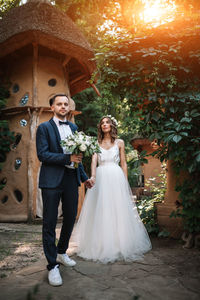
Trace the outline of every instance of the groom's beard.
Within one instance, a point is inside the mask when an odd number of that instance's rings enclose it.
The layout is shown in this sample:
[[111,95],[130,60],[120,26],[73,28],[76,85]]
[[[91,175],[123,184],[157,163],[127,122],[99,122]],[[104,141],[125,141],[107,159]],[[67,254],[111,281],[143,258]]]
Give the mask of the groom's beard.
[[59,118],[63,119],[66,118],[69,112],[64,112],[66,113],[62,112],[64,113],[57,113],[54,115],[58,118]]

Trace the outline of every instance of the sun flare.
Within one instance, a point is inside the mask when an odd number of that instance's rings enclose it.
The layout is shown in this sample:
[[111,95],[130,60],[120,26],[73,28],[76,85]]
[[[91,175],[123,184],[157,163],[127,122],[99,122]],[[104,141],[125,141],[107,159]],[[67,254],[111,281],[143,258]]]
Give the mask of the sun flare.
[[176,6],[173,0],[169,1],[163,0],[144,0],[144,9],[140,14],[140,18],[143,22],[148,23],[150,23],[155,27],[165,23],[173,21],[175,16],[175,12]]

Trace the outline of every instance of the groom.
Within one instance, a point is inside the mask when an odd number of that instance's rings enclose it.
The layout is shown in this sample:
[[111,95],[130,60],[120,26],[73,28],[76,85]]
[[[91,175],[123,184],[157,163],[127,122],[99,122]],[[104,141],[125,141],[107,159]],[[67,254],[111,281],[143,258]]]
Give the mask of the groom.
[[[48,263],[47,267],[48,271],[48,279],[50,285],[57,286],[62,284],[62,279],[59,270],[59,262],[66,266],[73,266],[77,263],[68,257],[66,253],[76,217],[78,201],[78,187],[82,180],[89,189],[92,185],[84,170],[82,163],[82,154],[74,155],[76,154],[66,153],[60,144],[61,139],[65,139],[69,135],[73,134],[78,129],[75,124],[68,122],[66,118],[70,110],[68,97],[64,94],[57,94],[48,101],[55,117],[39,125],[36,135],[36,140],[37,154],[39,159],[42,163],[39,180],[39,187],[42,191],[43,207],[43,249]],[[58,206],[61,198],[62,203],[63,221],[59,240],[57,246],[55,243],[55,234],[58,212]],[[79,163],[78,168],[74,168],[74,163]]]

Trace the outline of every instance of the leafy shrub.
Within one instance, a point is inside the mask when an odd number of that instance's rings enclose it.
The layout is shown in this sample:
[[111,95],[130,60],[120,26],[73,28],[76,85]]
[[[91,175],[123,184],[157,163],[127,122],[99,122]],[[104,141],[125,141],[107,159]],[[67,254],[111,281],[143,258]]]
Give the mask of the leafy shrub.
[[[162,202],[164,199],[165,194],[166,190],[166,164],[162,164],[162,170],[160,174],[158,174],[158,178],[161,180],[156,180],[156,178],[149,178],[146,182],[145,186],[149,189],[144,191],[146,191],[146,195],[142,195],[141,197],[142,198],[137,201],[137,206],[139,214],[148,232],[151,233],[158,234],[158,236],[163,236],[165,235],[162,235],[163,231],[159,232],[159,227],[157,222],[156,211],[155,203]],[[170,234],[166,232],[165,236],[168,236]]]

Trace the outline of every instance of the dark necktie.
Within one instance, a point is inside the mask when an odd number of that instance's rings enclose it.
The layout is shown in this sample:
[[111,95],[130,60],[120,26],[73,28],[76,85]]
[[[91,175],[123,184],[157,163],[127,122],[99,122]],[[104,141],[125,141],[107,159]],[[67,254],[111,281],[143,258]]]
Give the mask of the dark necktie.
[[59,125],[69,125],[69,122],[67,121],[59,121]]

